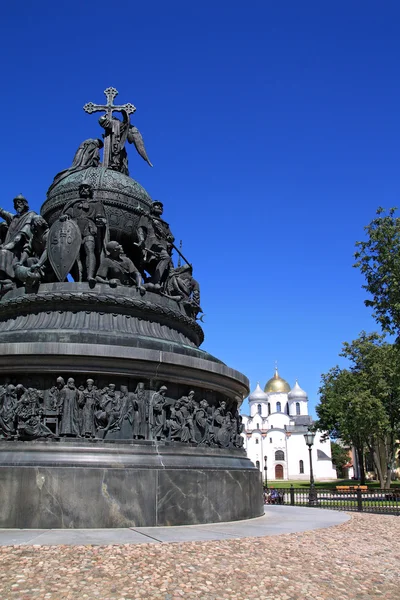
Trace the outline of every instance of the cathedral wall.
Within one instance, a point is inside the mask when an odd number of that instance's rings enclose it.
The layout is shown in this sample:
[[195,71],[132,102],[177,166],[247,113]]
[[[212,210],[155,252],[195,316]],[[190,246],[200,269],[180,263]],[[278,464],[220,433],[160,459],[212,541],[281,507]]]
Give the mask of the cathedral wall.
[[[289,479],[298,480],[309,480],[310,475],[309,452],[302,433],[291,435],[288,442],[288,459],[289,457],[288,467]],[[315,438],[314,444],[312,448],[312,453],[313,471],[315,480],[336,479],[336,471],[332,465],[331,460],[322,460],[319,456],[318,450],[322,451],[328,458],[331,458],[331,450],[329,440],[325,442],[321,442],[321,432],[318,432]],[[300,461],[303,461],[303,473],[300,472]]]
[[261,417],[268,417],[268,403],[264,401],[259,401],[261,402],[251,402],[249,406],[250,410],[250,415],[251,417],[255,417],[260,414],[259,413],[259,405],[261,408]]
[[[287,395],[286,393],[274,393],[276,394],[271,393],[270,395],[269,393],[269,401],[271,409],[271,413],[277,412],[281,412],[287,415],[286,408],[288,400]],[[280,404],[280,410],[278,410],[278,404]]]
[[[277,476],[280,464],[283,471],[283,480],[309,481],[310,477],[309,452],[302,433],[295,433],[287,434],[281,427],[262,431],[252,431],[251,435],[243,434],[245,449],[248,457],[258,469],[265,481],[265,461],[263,457],[267,457],[267,478],[269,482],[282,478]],[[317,480],[336,479],[336,470],[332,467],[330,441],[321,442],[321,433],[316,435],[312,453],[314,477]],[[317,450],[321,450],[329,459],[321,459]],[[247,429],[246,416],[243,420]],[[284,459],[279,458],[282,456],[282,451]],[[302,461],[302,468],[299,462]]]
[[[308,401],[306,400],[300,400],[296,399],[298,400],[289,401],[289,415],[292,416],[306,416],[308,415]],[[300,405],[299,406],[300,411],[299,415],[298,415],[297,411],[297,407],[296,404]]]
[[272,413],[269,418],[268,421],[268,428],[273,428],[273,429],[277,428],[284,429],[285,425],[289,424],[289,416],[283,413]]
[[[288,442],[289,448],[289,453],[288,470],[290,479],[299,481],[304,480],[308,481],[310,477],[309,458],[308,446],[306,445],[303,433],[296,434],[292,433]],[[316,456],[317,458],[315,447],[313,447],[312,451],[313,465],[316,464]],[[303,470],[301,468],[300,461],[302,461]]]

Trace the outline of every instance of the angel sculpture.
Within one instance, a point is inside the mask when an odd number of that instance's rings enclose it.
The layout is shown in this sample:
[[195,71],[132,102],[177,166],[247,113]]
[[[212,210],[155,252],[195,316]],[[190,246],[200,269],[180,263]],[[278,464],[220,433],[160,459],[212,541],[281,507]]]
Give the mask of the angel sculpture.
[[144,144],[143,137],[137,128],[131,124],[128,112],[122,109],[121,112],[123,119],[122,121],[116,118],[105,115],[99,118],[99,123],[105,130],[104,138],[110,137],[111,142],[109,146],[108,168],[118,171],[129,176],[127,151],[124,144],[127,142],[134,145],[139,155],[151,166],[153,166],[148,157]]
[[[130,123],[130,115],[134,113],[136,109],[134,105],[130,103],[119,105],[114,104],[114,100],[119,93],[114,87],[108,87],[104,92],[107,100],[105,104],[96,104],[92,102],[86,103],[83,108],[86,113],[90,114],[98,112],[106,112],[99,120],[99,124],[106,131],[103,135],[104,141],[103,161],[102,166],[122,173],[129,176],[127,155],[125,147],[126,142],[133,144],[141,157],[151,166],[152,166],[145,149],[143,139],[138,129]],[[122,121],[113,116],[116,111],[122,114]]]

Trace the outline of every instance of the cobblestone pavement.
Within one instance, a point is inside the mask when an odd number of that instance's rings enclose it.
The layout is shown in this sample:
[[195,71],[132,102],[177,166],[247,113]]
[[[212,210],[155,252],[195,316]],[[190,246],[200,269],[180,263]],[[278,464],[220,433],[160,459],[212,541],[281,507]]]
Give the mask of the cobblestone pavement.
[[92,546],[4,546],[0,548],[0,600],[67,599],[131,600],[148,599],[171,600],[192,599],[217,600],[246,599],[281,600],[372,600],[379,599],[396,600],[400,597],[400,518],[393,516],[361,514],[352,514],[350,520],[340,525],[326,529],[268,537],[184,543]]

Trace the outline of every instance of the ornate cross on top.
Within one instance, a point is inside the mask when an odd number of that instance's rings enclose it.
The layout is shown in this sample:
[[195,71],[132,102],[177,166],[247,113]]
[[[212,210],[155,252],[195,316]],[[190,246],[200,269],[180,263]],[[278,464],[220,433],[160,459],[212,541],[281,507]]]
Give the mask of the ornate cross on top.
[[[112,115],[114,111],[119,112],[123,111],[129,115],[134,113],[136,111],[136,107],[132,103],[127,103],[123,105],[114,105],[113,101],[118,94],[118,92],[114,87],[109,87],[104,91],[107,101],[107,103],[103,105],[98,105],[91,102],[84,105],[83,110],[90,114],[95,112],[104,111],[109,121],[112,122]],[[108,167],[109,165],[111,154],[111,140],[109,135],[105,135],[104,140],[103,167]]]

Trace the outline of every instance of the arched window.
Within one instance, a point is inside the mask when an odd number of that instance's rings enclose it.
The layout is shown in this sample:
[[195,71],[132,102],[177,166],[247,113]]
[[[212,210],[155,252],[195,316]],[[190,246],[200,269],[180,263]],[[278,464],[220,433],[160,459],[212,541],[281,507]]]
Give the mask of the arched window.
[[275,452],[275,460],[279,460],[283,461],[285,460],[285,456],[283,451],[281,450],[279,450]]
[[256,445],[257,444],[259,444],[259,440],[257,437],[255,440]]
[[261,404],[258,404],[257,407],[257,411],[260,416],[261,414]]
[[300,460],[299,463],[299,470],[300,474],[304,474],[304,464],[303,460]]
[[269,402],[268,404],[268,415],[272,414],[271,413],[271,406]]
[[300,415],[300,403],[298,402],[296,402],[296,415]]
[[289,403],[286,404],[286,409],[287,415],[291,414],[289,412]]
[[256,463],[256,467],[259,471],[260,469],[260,461],[257,460]]
[[281,402],[278,401],[276,404],[276,412],[281,412]]

